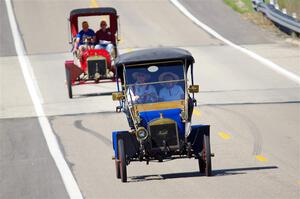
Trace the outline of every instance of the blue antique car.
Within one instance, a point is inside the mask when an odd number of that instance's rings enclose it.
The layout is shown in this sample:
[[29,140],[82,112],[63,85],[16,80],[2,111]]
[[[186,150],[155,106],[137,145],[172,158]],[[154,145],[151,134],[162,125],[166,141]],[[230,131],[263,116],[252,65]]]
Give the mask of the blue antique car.
[[113,100],[119,101],[119,106],[115,109],[119,112],[124,112],[128,120],[130,130],[113,131],[112,135],[116,173],[117,178],[121,178],[122,183],[127,181],[127,172],[126,168],[129,163],[135,161],[145,161],[148,165],[150,161],[157,161],[162,162],[167,159],[188,158],[194,158],[198,160],[199,170],[207,176],[211,175],[210,127],[209,125],[191,125],[193,109],[196,104],[194,93],[199,92],[199,85],[194,85],[193,74],[193,67],[194,59],[188,51],[177,48],[152,48],[125,53],[117,57],[115,64],[119,81],[117,83],[118,92],[112,94]]

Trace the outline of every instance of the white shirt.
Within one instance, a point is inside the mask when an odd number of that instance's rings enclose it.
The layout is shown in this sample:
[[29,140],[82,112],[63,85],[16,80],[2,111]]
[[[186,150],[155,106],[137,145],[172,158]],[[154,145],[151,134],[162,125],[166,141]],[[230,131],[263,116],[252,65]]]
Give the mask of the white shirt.
[[157,93],[155,87],[152,85],[132,85],[134,86],[130,86],[128,90],[129,91],[127,96],[129,101],[131,101],[139,103],[148,103],[155,102],[157,99]]
[[182,98],[184,94],[184,92],[180,85],[174,85],[173,87],[169,88],[165,87],[161,89],[159,93],[159,97],[163,99],[163,101],[171,101],[178,100],[182,99]]

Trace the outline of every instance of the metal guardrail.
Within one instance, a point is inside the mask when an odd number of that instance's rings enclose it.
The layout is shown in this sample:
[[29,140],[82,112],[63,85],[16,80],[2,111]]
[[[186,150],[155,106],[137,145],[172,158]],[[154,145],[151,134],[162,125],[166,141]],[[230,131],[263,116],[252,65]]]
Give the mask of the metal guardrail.
[[291,31],[289,32],[294,32],[300,34],[300,21],[286,14],[275,8],[275,6],[271,4],[265,4],[264,2],[260,1],[254,1],[256,0],[252,1],[254,10],[258,11],[256,12],[261,12],[268,18],[272,21],[281,26]]

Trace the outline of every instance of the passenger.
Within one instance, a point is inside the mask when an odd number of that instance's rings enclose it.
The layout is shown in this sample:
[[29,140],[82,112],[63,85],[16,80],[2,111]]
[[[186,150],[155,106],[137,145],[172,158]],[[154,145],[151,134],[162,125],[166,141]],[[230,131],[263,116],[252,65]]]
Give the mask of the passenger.
[[106,49],[112,57],[112,55],[113,49],[114,47],[112,43],[112,34],[109,28],[107,28],[107,24],[105,20],[102,20],[100,23],[100,28],[96,33],[96,43],[98,43],[95,47],[95,49]]
[[172,101],[177,100],[184,99],[184,92],[181,86],[175,84],[177,83],[173,81],[179,79],[178,75],[175,74],[171,72],[164,72],[166,73],[162,73],[159,77],[159,81],[170,81],[165,83],[164,82],[164,87],[160,90],[159,95],[160,100],[165,101]]
[[96,38],[95,36],[95,32],[91,29],[89,29],[89,25],[87,21],[83,21],[82,24],[82,30],[77,34],[75,43],[73,51],[74,52],[78,50],[79,50],[79,54],[81,58],[81,56],[86,49],[91,48],[94,43]]
[[129,100],[132,101],[139,103],[147,103],[156,102],[158,98],[157,92],[154,86],[152,85],[146,84],[145,86],[144,82],[145,83],[150,79],[150,75],[144,72],[139,72],[141,71],[137,72],[134,72],[132,75],[135,80],[136,80],[135,85],[131,86],[129,89]]

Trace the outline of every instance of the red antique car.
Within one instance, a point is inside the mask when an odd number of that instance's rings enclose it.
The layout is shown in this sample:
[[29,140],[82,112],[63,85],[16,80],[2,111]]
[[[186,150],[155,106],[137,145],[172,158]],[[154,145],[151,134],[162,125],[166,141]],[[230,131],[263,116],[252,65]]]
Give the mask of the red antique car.
[[65,63],[66,76],[66,80],[68,91],[69,98],[73,98],[72,86],[75,86],[85,84],[102,83],[115,81],[115,68],[113,64],[113,59],[117,57],[118,25],[118,16],[116,11],[114,8],[106,7],[101,8],[90,8],[76,9],[71,11],[69,20],[70,24],[71,35],[70,42],[74,48],[76,40],[77,35],[79,32],[79,21],[81,17],[88,21],[87,18],[98,22],[106,16],[107,24],[109,27],[111,35],[111,43],[113,47],[112,53],[110,53],[105,49],[95,49],[93,44],[88,43],[84,43],[89,47],[80,53],[77,51],[73,51],[73,60],[66,60]]

